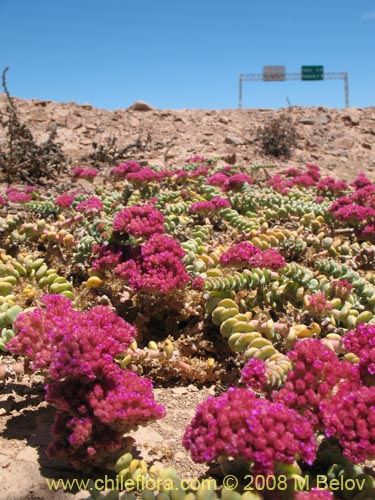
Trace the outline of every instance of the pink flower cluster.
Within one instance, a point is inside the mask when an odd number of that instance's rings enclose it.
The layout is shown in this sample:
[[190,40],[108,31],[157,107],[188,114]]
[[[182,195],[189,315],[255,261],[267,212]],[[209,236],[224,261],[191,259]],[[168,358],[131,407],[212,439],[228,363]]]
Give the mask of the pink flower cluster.
[[162,213],[154,207],[150,205],[144,205],[142,206],[133,206],[122,210],[116,214],[113,224],[114,230],[123,233],[136,237],[146,237],[146,238],[155,233],[165,233],[164,222],[164,217]]
[[319,193],[323,194],[327,194],[338,195],[348,190],[348,185],[345,181],[333,179],[335,178],[328,176],[320,179],[316,186]]
[[220,172],[218,172],[214,174],[207,178],[207,183],[211,185],[224,187],[226,183],[228,178],[227,175],[224,174]]
[[185,163],[206,163],[206,158],[197,155],[190,157],[186,159],[185,158]]
[[137,172],[142,169],[141,165],[135,161],[129,160],[129,161],[122,163],[119,165],[111,169],[110,173],[116,178],[119,179],[124,179],[129,173],[133,173]]
[[321,410],[326,436],[329,437],[334,436],[338,438],[339,443],[343,449],[343,454],[347,459],[351,460],[355,463],[363,462],[367,459],[375,459],[375,386],[367,387],[363,385],[355,390],[349,391],[344,388],[339,388],[338,392],[330,400],[326,400],[321,403]]
[[328,301],[324,293],[320,292],[316,292],[306,297],[307,299],[307,309],[310,313],[313,318],[319,319],[328,314],[332,308],[332,304]]
[[293,186],[306,187],[315,187],[320,179],[319,167],[317,165],[307,162],[305,171],[293,167],[285,170],[278,174],[273,175],[267,182],[271,186],[277,191],[286,195]]
[[26,203],[32,200],[33,198],[32,193],[36,191],[36,189],[32,186],[26,186],[21,190],[17,188],[10,186],[6,191],[6,195],[9,202],[16,203]]
[[342,300],[346,300],[349,296],[351,292],[353,287],[352,283],[347,280],[343,279],[341,280],[337,280],[331,281],[330,285],[329,294],[330,298],[339,298]]
[[249,175],[241,173],[237,173],[232,175],[226,179],[226,181],[224,185],[224,189],[227,191],[241,188],[244,183],[253,184],[253,180]]
[[181,260],[185,253],[180,244],[172,238],[161,234],[153,234],[149,239],[146,244],[141,247],[141,255],[135,259],[130,259],[120,264],[115,268],[115,272],[127,282],[136,291],[140,290],[152,293],[169,293],[175,289],[184,287],[190,279]]
[[242,267],[256,268],[254,267],[263,268],[267,268],[275,271],[286,266],[286,262],[282,255],[275,249],[270,248],[263,251],[248,242],[242,242],[235,245],[221,255],[220,262],[223,264],[238,265]]
[[75,198],[75,194],[71,193],[63,193],[55,198],[54,203],[58,206],[62,208],[67,208],[71,206]]
[[205,201],[197,202],[193,203],[189,208],[189,212],[191,213],[203,215],[209,214],[210,212],[214,212],[220,209],[230,207],[230,204],[228,200],[224,198],[218,196],[213,198],[209,201]]
[[358,387],[360,383],[359,373],[357,368],[349,362],[339,360],[334,352],[324,345],[320,339],[305,339],[296,343],[293,350],[287,353],[293,363],[294,367],[288,374],[286,383],[283,388],[272,393],[272,401],[281,402],[287,406],[296,410],[309,419],[315,427],[322,428],[322,421],[321,406],[322,401],[329,400],[337,390],[340,384],[345,384],[346,390]]
[[139,378],[136,374],[122,369],[114,361],[114,357],[128,348],[136,334],[136,330],[107,307],[97,306],[85,313],[74,310],[70,299],[57,295],[41,297],[46,309],[39,308],[19,315],[15,323],[17,334],[7,345],[10,352],[26,355],[32,362],[32,368],[49,370],[50,380],[46,388],[46,399],[58,409],[53,429],[54,439],[47,451],[49,456],[60,455],[68,459],[76,468],[102,464],[113,450],[120,447],[123,434],[141,425],[164,416],[164,408],[154,401],[151,381]]
[[359,357],[360,361],[359,367],[362,379],[366,382],[371,377],[375,377],[375,325],[361,323],[355,330],[347,332],[343,339],[343,343],[347,351],[355,353]]
[[96,271],[100,271],[108,269],[114,269],[119,263],[123,261],[123,249],[114,244],[102,244],[92,248],[93,253],[96,257],[92,265],[92,269]]
[[359,232],[362,237],[373,240],[375,237],[375,185],[370,182],[364,174],[359,174],[357,178],[353,183],[355,190],[350,196],[340,196],[329,208],[329,210],[337,220],[342,221],[353,226]]
[[77,167],[72,170],[72,172],[73,176],[78,178],[91,179],[95,178],[99,173],[98,169],[91,168]]
[[262,390],[267,383],[267,377],[266,373],[265,364],[263,360],[252,358],[245,366],[241,372],[241,381],[247,386],[255,390]]
[[186,429],[183,439],[183,446],[190,451],[193,459],[197,463],[231,457],[235,458],[240,457],[252,463],[251,471],[255,474],[272,474],[274,470],[274,462],[292,464],[297,456],[310,465],[315,458],[316,446],[313,429],[310,423],[296,412],[279,403],[273,403],[268,400],[257,398],[253,392],[242,388],[230,388],[227,392],[217,397],[208,397],[205,402],[199,405],[193,420]]
[[104,209],[103,204],[100,198],[92,196],[80,202],[76,207],[76,211],[83,213],[87,216],[91,216],[97,214]]
[[159,179],[159,173],[150,168],[146,167],[144,167],[139,170],[131,172],[126,175],[126,180],[136,185],[142,184],[155,181]]
[[368,186],[372,184],[371,182],[366,176],[366,175],[362,172],[358,174],[358,175],[351,185],[357,189],[360,189],[364,187]]
[[248,242],[241,242],[234,245],[221,255],[220,262],[223,264],[241,264],[239,265],[247,264],[251,258],[261,252],[259,248],[255,246]]

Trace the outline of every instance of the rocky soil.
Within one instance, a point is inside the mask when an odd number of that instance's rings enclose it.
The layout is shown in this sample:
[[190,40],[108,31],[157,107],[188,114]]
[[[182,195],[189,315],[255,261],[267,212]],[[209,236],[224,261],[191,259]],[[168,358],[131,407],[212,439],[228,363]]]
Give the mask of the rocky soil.
[[[137,106],[112,111],[94,108],[89,104],[64,103],[36,100],[15,99],[20,119],[31,129],[37,142],[45,140],[53,127],[57,129],[57,140],[63,144],[64,152],[77,164],[81,157],[93,151],[92,142],[105,146],[111,138],[116,138],[116,145],[138,153],[137,157],[155,165],[176,165],[187,158],[196,154],[209,158],[219,157],[225,162],[246,166],[262,163],[273,163],[285,166],[285,161],[276,161],[272,158],[263,156],[256,138],[258,127],[283,113],[291,117],[298,132],[298,144],[288,165],[301,166],[307,161],[320,165],[324,174],[335,173],[345,180],[353,179],[360,170],[370,176],[375,173],[375,107],[363,108],[351,108],[340,110],[323,107],[314,108],[292,107],[279,110],[258,109],[210,110],[157,110],[139,111]],[[4,111],[6,102],[5,95],[0,93],[0,111]],[[5,131],[0,129],[0,146],[4,145]],[[130,147],[138,143],[141,148]]]

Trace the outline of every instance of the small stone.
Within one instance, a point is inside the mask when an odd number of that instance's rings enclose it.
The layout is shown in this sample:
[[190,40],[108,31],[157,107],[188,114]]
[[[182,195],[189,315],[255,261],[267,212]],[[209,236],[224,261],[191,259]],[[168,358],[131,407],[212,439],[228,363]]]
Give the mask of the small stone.
[[225,117],[220,117],[218,121],[219,121],[219,123],[225,124],[225,125],[229,123],[229,119]]
[[224,143],[232,145],[241,145],[245,144],[245,141],[242,139],[238,137],[234,136],[228,136],[224,138]]
[[237,160],[236,153],[232,153],[227,155],[222,158],[228,165],[233,165],[235,164]]
[[299,120],[299,122],[300,124],[313,125],[315,122],[316,121],[310,118],[303,118]]
[[67,128],[71,130],[77,129],[78,128],[82,126],[82,121],[78,116],[74,115],[68,115],[66,118],[65,123]]
[[93,106],[89,103],[85,103],[81,105],[82,108],[88,110],[92,110],[93,108]]
[[141,100],[134,102],[132,105],[127,108],[127,110],[140,111],[150,111],[155,110],[155,107],[144,101]]
[[366,142],[365,142],[361,144],[363,145],[362,146],[363,148],[371,150],[372,148],[371,144],[370,144]]

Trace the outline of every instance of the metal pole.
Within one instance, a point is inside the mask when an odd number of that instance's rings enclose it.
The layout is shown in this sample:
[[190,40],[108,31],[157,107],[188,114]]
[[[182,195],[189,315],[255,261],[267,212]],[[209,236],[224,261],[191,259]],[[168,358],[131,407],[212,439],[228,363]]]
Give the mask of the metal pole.
[[349,106],[349,89],[348,78],[348,74],[346,71],[344,74],[345,96],[345,107],[348,108]]
[[239,109],[243,108],[242,107],[242,76],[244,75],[240,74],[239,81]]

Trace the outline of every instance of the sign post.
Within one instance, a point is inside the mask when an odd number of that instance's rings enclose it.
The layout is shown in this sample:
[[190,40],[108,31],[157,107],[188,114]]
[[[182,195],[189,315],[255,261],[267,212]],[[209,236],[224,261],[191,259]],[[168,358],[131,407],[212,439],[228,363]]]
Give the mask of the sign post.
[[239,109],[242,109],[242,85],[243,81],[279,81],[292,80],[315,81],[339,79],[344,80],[345,100],[345,107],[349,108],[349,90],[348,73],[346,72],[337,73],[329,72],[325,73],[323,65],[319,65],[315,66],[301,66],[301,73],[285,73],[285,66],[263,66],[263,73],[253,74],[240,74],[239,81]]
[[285,66],[263,66],[263,81],[285,81]]
[[322,66],[302,66],[301,69],[301,79],[305,81],[323,80],[324,78],[324,67]]

